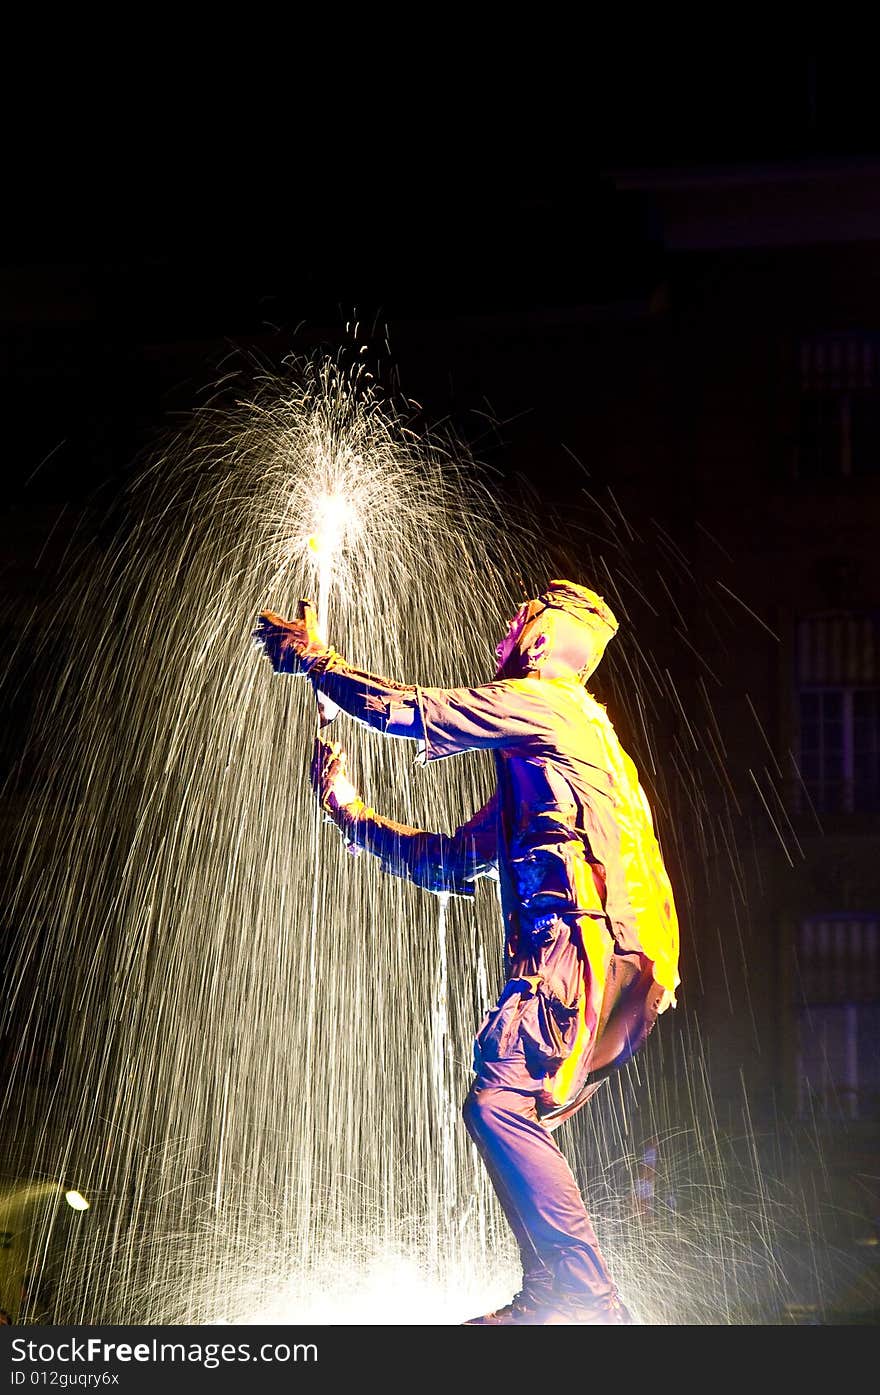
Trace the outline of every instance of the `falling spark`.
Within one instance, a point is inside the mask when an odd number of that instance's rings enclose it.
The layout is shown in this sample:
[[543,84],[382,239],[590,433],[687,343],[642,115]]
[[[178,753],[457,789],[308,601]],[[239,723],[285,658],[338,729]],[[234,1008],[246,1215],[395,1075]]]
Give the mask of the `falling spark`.
[[763,619],[750,607],[732,590],[716,577],[716,585],[734,600],[775,640],[779,643],[779,637]]
[[789,852],[783,835],[772,813],[759,783],[752,770],[749,771],[750,776],[771,824],[776,834],[784,854],[789,865],[793,867],[794,863]]

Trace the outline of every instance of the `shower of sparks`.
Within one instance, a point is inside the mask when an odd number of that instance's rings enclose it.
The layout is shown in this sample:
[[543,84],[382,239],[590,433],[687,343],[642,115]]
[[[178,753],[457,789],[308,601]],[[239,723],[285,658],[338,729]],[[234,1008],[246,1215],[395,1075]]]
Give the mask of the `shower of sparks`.
[[[261,608],[292,615],[301,596],[316,596],[322,629],[352,661],[404,679],[444,684],[490,678],[485,657],[518,602],[508,579],[524,569],[490,494],[446,448],[417,441],[357,378],[324,364],[283,385],[273,381],[237,412],[210,412],[143,475],[125,502],[115,542],[82,558],[42,641],[54,673],[32,742],[51,756],[41,791],[30,800],[17,848],[15,914],[20,938],[9,1018],[23,1038],[20,1078],[9,1082],[8,1118],[22,1146],[8,1164],[22,1174],[58,1167],[79,1176],[92,1208],[60,1258],[59,1297],[70,1316],[155,1320],[247,1316],[288,1295],[301,1306],[330,1272],[352,1276],[402,1255],[423,1263],[429,1292],[454,1293],[462,1264],[486,1276],[488,1251],[504,1234],[481,1169],[456,1115],[469,1073],[464,1041],[478,1008],[470,946],[500,975],[500,929],[491,888],[476,906],[449,905],[383,875],[371,859],[352,860],[320,819],[307,783],[315,710],[309,685],[275,678],[248,638]],[[427,773],[413,767],[414,749],[346,725],[344,736],[355,776],[369,800],[405,822],[450,829],[486,800],[492,776],[488,759]],[[22,1088],[38,1057],[51,1056],[58,1073],[50,1100]]]
[[[293,615],[299,598],[316,595],[321,632],[354,663],[405,681],[444,685],[486,681],[487,659],[526,588],[567,573],[601,589],[624,618],[645,592],[629,553],[636,537],[615,499],[613,514],[590,502],[609,530],[602,549],[529,512],[516,523],[458,449],[417,439],[360,376],[323,363],[263,384],[239,407],[209,409],[141,478],[125,500],[114,541],[89,544],[64,575],[59,603],[34,641],[50,678],[23,764],[36,764],[15,850],[11,915],[17,934],[5,1019],[18,1053],[6,1085],[4,1171],[19,1178],[76,1177],[91,1205],[86,1215],[58,1206],[58,1182],[34,1183],[30,1260],[55,1283],[58,1323],[308,1322],[454,1323],[506,1301],[519,1281],[513,1243],[457,1112],[470,1080],[471,1036],[501,977],[501,928],[495,887],[481,883],[474,903],[441,902],[381,873],[373,858],[351,859],[317,815],[306,778],[315,721],[309,684],[276,679],[248,641],[259,609]],[[685,1004],[665,1016],[646,1049],[558,1137],[584,1185],[602,1245],[625,1298],[643,1321],[709,1323],[760,1320],[791,1296],[777,1257],[789,1237],[816,1232],[816,1211],[759,1158],[747,1100],[735,1124],[717,1121],[700,1033]],[[732,781],[721,728],[701,677],[698,704],[680,691],[671,669],[624,628],[608,658],[608,703],[647,780],[665,846],[672,851],[686,937],[692,868],[745,887],[739,819],[749,780]],[[339,718],[355,779],[371,804],[405,823],[450,831],[485,800],[493,777],[484,754],[414,769],[411,744],[383,741]],[[698,635],[679,588],[690,579],[687,559],[664,533],[662,591],[692,650]],[[657,1137],[662,1166],[651,1208],[636,1207],[641,1137]],[[656,719],[674,711],[683,732],[657,760]],[[724,818],[710,818],[705,786],[714,780],[724,800]],[[785,835],[758,785],[763,806],[786,850]]]

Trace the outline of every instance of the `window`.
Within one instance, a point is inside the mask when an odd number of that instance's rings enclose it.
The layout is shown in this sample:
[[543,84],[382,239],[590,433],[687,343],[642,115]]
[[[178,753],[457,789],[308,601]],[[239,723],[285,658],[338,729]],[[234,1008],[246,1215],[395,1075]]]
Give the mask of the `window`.
[[797,660],[799,768],[802,784],[798,786],[796,804],[802,812],[810,802],[819,813],[859,813],[880,810],[880,619],[873,613],[838,612],[805,618],[798,623]]
[[808,919],[801,925],[797,945],[798,991],[798,1048],[797,1071],[798,1112],[802,1116],[880,1118],[880,984],[880,917],[854,915]]
[[810,337],[802,341],[800,348],[801,399],[795,469],[798,478],[807,480],[880,474],[880,335],[842,333]]

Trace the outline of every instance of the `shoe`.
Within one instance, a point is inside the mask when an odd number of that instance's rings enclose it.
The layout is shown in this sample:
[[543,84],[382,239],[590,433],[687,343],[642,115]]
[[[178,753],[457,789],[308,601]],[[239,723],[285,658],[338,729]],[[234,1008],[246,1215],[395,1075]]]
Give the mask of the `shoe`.
[[490,1313],[468,1320],[463,1325],[538,1325],[546,1322],[546,1314],[554,1303],[554,1292],[550,1278],[546,1281],[525,1281],[522,1288],[507,1305]]
[[577,1294],[569,1294],[556,1290],[553,1296],[552,1306],[548,1306],[541,1321],[546,1325],[634,1325],[635,1320],[630,1312],[617,1296],[602,1300],[588,1300]]

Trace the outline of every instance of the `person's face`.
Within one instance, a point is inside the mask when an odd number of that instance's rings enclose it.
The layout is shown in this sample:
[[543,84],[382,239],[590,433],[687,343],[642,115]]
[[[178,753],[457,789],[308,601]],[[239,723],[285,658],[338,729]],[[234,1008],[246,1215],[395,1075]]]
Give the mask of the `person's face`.
[[507,633],[497,646],[495,651],[497,660],[496,676],[502,675],[506,665],[514,651],[526,623],[527,605],[523,604],[509,623]]

